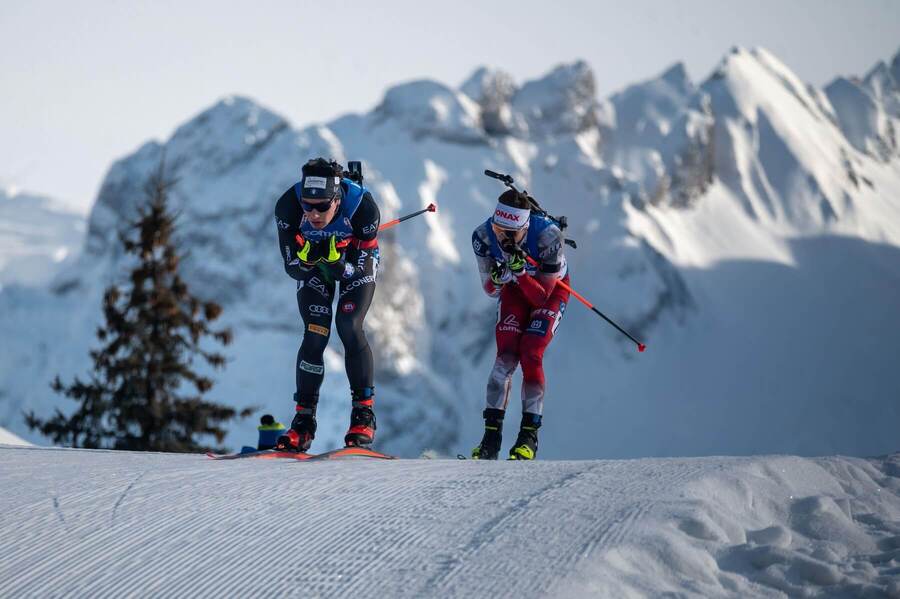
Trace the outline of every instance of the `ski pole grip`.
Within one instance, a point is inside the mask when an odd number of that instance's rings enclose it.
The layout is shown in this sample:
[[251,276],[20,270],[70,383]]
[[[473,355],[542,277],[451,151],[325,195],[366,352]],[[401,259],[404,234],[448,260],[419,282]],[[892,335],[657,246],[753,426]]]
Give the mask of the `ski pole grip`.
[[485,169],[484,172],[485,175],[495,179],[499,180],[509,186],[513,184],[514,180],[511,176],[507,174],[503,174],[492,171],[488,169]]

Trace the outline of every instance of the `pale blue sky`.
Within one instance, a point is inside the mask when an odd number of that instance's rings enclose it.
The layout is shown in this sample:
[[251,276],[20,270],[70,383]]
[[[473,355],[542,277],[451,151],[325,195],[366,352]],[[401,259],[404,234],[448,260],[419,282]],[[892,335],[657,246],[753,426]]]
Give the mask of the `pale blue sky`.
[[594,68],[600,97],[653,75],[681,59],[695,80],[704,78],[732,45],[767,47],[805,80],[820,86],[838,74],[861,74],[880,59],[888,59],[900,49],[900,0],[832,1],[666,1],[634,0],[610,2],[458,1],[300,2],[160,1],[150,2],[1,0],[0,15],[0,183],[50,195],[87,210],[110,163],[152,138],[165,139],[179,124],[230,92],[249,95],[299,125],[330,119],[346,111],[367,111],[379,101],[387,85],[424,76],[457,85],[480,64],[501,67],[520,80],[539,76],[556,64],[583,58]]

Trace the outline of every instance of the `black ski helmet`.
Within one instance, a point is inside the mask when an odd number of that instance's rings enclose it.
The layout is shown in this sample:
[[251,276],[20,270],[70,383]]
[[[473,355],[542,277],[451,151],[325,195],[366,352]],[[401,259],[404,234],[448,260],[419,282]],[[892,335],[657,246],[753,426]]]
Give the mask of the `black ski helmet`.
[[340,184],[343,172],[341,165],[336,162],[321,157],[310,160],[302,166],[301,195],[302,199],[329,200],[342,193]]

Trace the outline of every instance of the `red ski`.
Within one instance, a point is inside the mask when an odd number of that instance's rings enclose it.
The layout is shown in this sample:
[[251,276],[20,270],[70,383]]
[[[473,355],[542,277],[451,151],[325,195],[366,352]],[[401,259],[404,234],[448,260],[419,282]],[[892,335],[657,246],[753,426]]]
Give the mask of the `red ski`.
[[251,458],[264,459],[291,459],[300,461],[315,460],[349,459],[354,458],[397,459],[393,456],[358,446],[352,446],[333,450],[318,454],[291,452],[272,450],[268,450],[220,455],[211,452],[206,454],[209,458],[217,460],[225,460]]
[[396,457],[358,446],[349,446],[346,447],[310,456],[310,459],[319,460],[361,458],[390,459],[397,459]]
[[222,455],[209,452],[206,454],[209,458],[217,460],[225,460],[251,458],[266,459],[283,459],[306,460],[316,456],[313,454],[298,452],[292,452],[272,450],[253,451],[251,452],[227,454]]

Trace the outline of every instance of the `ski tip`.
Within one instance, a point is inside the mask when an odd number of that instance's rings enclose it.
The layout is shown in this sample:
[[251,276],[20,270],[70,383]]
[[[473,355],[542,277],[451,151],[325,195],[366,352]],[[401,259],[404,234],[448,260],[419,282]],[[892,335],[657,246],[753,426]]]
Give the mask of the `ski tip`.
[[640,344],[639,342],[638,347],[638,351],[640,352],[644,352],[646,348],[646,345],[644,344]]
[[316,455],[314,459],[337,459],[349,457],[359,457],[392,460],[397,457],[385,454],[360,446],[344,446],[346,447]]

